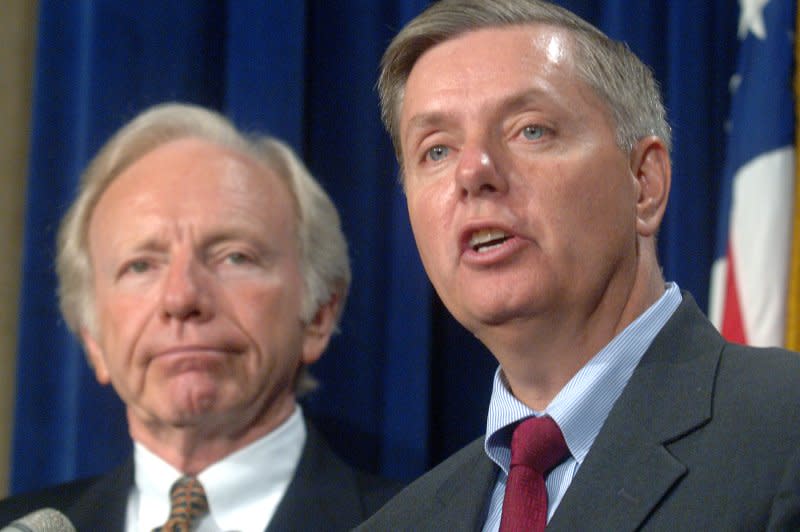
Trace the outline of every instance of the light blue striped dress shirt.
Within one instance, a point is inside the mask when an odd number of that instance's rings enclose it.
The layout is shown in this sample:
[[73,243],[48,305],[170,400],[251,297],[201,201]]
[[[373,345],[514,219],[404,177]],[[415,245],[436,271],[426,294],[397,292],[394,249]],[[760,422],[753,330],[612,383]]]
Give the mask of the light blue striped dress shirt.
[[501,468],[489,504],[484,532],[497,532],[499,527],[511,453],[510,442],[514,424],[527,417],[547,414],[557,422],[563,434],[571,455],[567,460],[551,471],[546,480],[548,496],[548,522],[580,467],[610,411],[648,347],[683,300],[676,283],[668,283],[663,296],[618,335],[578,371],[546,408],[544,412],[536,412],[517,400],[510,392],[500,367],[496,372],[488,415],[485,445],[486,454]]

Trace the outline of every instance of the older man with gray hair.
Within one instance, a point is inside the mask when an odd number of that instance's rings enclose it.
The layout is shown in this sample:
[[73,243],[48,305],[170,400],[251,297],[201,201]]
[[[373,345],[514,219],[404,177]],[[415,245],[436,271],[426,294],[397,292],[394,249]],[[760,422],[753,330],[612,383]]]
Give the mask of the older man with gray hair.
[[62,312],[69,327],[80,337],[99,383],[112,385],[125,404],[134,453],[129,461],[107,475],[0,502],[0,520],[6,522],[43,505],[61,510],[79,530],[238,530],[242,531],[349,530],[378,508],[395,491],[394,484],[354,471],[334,455],[319,433],[304,419],[296,397],[313,384],[305,369],[322,356],[340,317],[351,279],[346,243],[334,205],[289,147],[273,138],[243,136],[222,115],[193,105],[164,104],[143,112],[111,138],[84,172],[79,193],[64,219],[59,233],[57,265]]

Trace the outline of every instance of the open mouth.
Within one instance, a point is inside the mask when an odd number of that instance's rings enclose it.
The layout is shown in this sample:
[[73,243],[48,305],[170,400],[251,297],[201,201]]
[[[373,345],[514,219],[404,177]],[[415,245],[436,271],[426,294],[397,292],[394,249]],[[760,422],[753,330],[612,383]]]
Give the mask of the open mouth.
[[472,250],[479,253],[484,253],[500,246],[512,236],[499,229],[483,229],[472,234],[469,241],[469,245]]

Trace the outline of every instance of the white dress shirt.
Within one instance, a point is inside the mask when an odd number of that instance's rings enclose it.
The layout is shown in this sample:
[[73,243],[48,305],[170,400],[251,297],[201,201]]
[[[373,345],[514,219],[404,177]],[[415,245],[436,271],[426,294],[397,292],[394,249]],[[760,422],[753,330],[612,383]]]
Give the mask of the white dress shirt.
[[[306,428],[300,406],[296,405],[295,410],[286,421],[267,435],[206,468],[197,477],[205,489],[210,511],[195,530],[199,532],[264,532],[294,475],[306,440]],[[169,490],[182,473],[151,452],[138,442],[134,442],[135,481],[128,499],[126,525],[126,532],[149,532],[166,521],[170,511]]]

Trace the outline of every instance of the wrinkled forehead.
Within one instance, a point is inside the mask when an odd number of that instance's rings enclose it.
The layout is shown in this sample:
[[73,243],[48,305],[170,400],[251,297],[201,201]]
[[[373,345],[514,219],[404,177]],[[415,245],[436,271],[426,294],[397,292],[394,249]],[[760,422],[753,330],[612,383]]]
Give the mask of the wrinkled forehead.
[[245,147],[235,147],[200,137],[187,136],[173,139],[156,146],[138,155],[111,177],[97,196],[96,203],[102,202],[105,197],[121,189],[125,193],[169,187],[172,182],[183,182],[192,184],[193,188],[202,185],[202,181],[210,177],[225,177],[230,181],[236,181],[248,186],[256,191],[263,189],[272,194],[275,187],[294,196],[293,188],[280,165],[267,160],[255,153],[249,153]]
[[550,76],[560,76],[570,82],[579,82],[575,65],[575,38],[567,29],[539,23],[485,27],[462,32],[425,49],[415,60],[405,80],[397,107],[398,115],[403,116],[409,100],[414,98],[410,93],[422,89],[427,93],[438,87],[453,89],[469,89],[465,84],[476,81],[482,82],[484,86],[494,86]]
[[[432,96],[442,96],[449,91],[462,97],[462,101],[474,102],[488,91],[499,96],[531,90],[541,90],[542,94],[561,100],[577,99],[590,101],[613,121],[613,114],[608,100],[603,91],[598,89],[588,64],[589,60],[585,47],[591,46],[593,38],[574,29],[546,23],[528,23],[485,27],[462,32],[427,48],[415,61],[408,75],[396,106],[397,111],[395,125],[400,145],[410,119],[420,108],[429,105]],[[439,101],[446,102],[447,98],[440,97]]]
[[418,59],[409,73],[399,111],[400,137],[404,137],[409,126],[432,115],[453,113],[468,114],[488,105],[501,105],[507,100],[517,100],[529,94],[538,94],[542,97],[564,102],[581,97],[580,93],[588,87],[575,76],[573,53],[573,39],[566,30],[546,25],[512,25],[479,29],[463,33],[429,48]]
[[243,152],[200,139],[182,139],[165,143],[134,161],[111,181],[99,196],[92,210],[86,229],[89,240],[100,231],[108,236],[103,226],[131,225],[132,221],[147,216],[161,216],[182,223],[208,220],[204,227],[214,223],[250,220],[250,223],[260,222],[267,227],[276,224],[296,232],[299,218],[297,204],[290,186],[282,176],[262,162]]
[[[432,55],[443,56],[442,51],[455,48],[462,42],[479,40],[493,48],[497,54],[509,55],[530,54],[536,52],[537,60],[556,65],[574,64],[576,52],[576,37],[570,29],[552,24],[535,22],[531,23],[494,25],[465,30],[454,34],[438,42],[424,48],[413,61],[406,77],[406,82],[420,64],[425,62]],[[469,55],[465,53],[465,68],[469,68]],[[509,39],[509,35],[524,36],[524,39]]]

